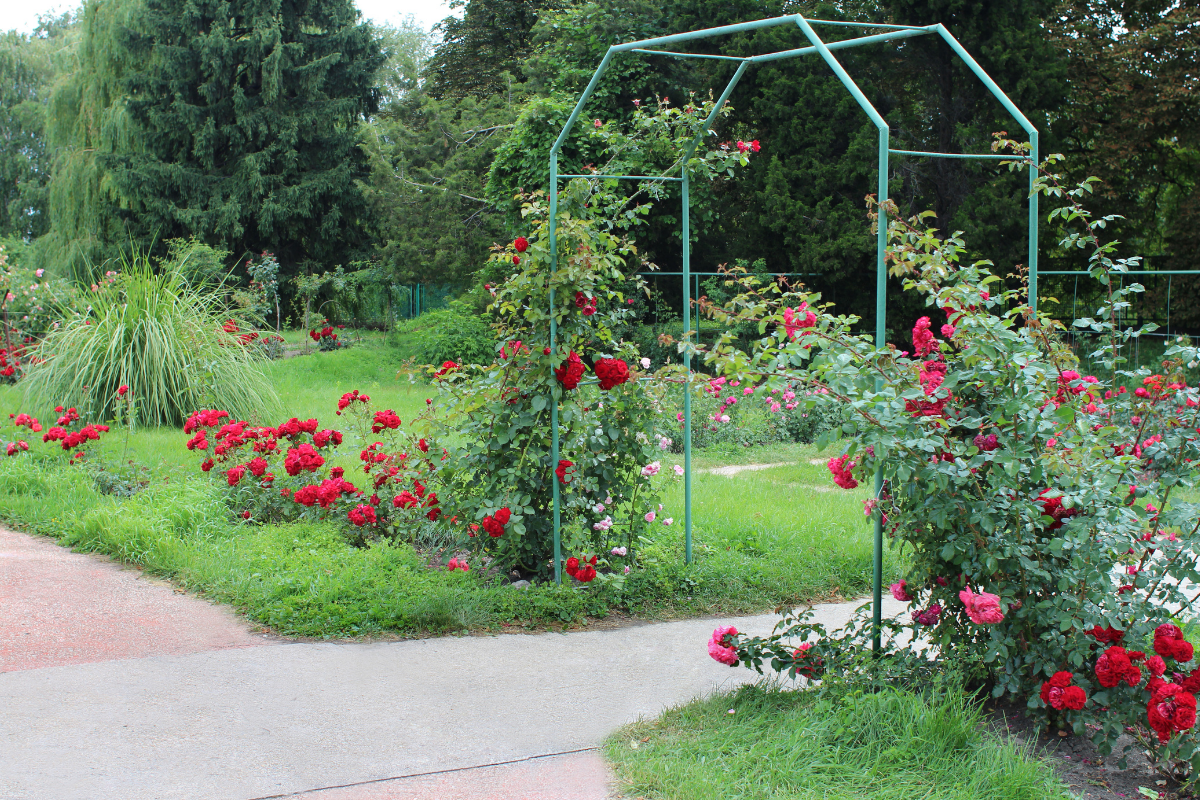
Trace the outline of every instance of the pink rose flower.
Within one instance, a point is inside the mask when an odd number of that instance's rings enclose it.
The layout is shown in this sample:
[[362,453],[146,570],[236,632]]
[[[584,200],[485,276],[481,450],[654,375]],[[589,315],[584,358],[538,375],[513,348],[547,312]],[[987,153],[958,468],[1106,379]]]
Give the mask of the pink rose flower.
[[1000,609],[1000,599],[997,595],[984,592],[977,594],[973,593],[968,587],[959,592],[960,598],[964,604],[969,618],[976,624],[995,624],[1001,622],[1004,616]]
[[713,632],[708,645],[708,653],[714,660],[732,667],[738,664],[738,655],[734,648],[724,644],[725,636],[737,636],[738,632],[734,626],[719,626]]
[[892,596],[897,600],[903,602],[910,602],[915,598],[907,592],[907,584],[906,580],[902,580],[898,583],[891,584],[890,589]]

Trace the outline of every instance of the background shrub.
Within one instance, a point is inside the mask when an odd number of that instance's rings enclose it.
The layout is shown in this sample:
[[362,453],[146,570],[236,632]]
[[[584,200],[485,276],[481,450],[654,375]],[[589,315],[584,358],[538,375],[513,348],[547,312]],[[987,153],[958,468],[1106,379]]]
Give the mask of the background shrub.
[[408,340],[412,355],[419,363],[436,364],[449,360],[464,364],[488,364],[494,360],[496,341],[486,318],[474,311],[470,302],[464,299],[452,301],[447,308],[428,312],[415,319],[399,322],[394,329],[393,342],[398,344],[402,337]]

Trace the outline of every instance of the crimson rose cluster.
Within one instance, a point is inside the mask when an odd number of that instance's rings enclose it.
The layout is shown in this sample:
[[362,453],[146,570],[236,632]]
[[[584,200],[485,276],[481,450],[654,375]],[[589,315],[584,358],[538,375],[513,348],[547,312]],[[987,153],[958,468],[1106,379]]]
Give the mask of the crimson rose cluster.
[[[295,519],[313,515],[319,518],[343,519],[352,540],[411,535],[413,521],[421,516],[432,523],[443,516],[438,494],[428,488],[428,482],[436,475],[437,463],[427,455],[430,449],[425,439],[405,436],[400,419],[392,410],[371,411],[368,396],[356,391],[345,393],[338,401],[336,414],[351,414],[351,422],[372,435],[384,434],[387,441],[377,440],[365,445],[358,455],[365,482],[360,487],[345,478],[345,467],[329,465],[347,436],[340,430],[321,428],[317,420],[292,418],[274,427],[234,420],[223,410],[212,409],[197,411],[186,421],[187,448],[201,456],[200,469],[207,473],[219,467],[229,492],[230,505],[245,519],[262,521]],[[379,493],[390,488],[386,502]]]

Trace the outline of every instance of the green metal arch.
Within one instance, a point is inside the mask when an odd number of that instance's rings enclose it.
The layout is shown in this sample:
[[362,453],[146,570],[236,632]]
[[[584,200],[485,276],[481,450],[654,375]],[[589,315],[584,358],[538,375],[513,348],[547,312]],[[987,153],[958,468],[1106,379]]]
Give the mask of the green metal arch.
[[[832,51],[925,35],[939,35],[964,62],[1022,127],[1030,141],[1028,229],[1029,304],[1037,310],[1037,230],[1038,200],[1033,188],[1038,160],[1038,131],[943,25],[914,26],[860,23],[809,19],[797,14],[659,37],[610,46],[552,146],[549,161],[549,225],[551,269],[557,270],[556,222],[560,179],[595,176],[559,175],[558,154],[613,57],[626,52],[675,58],[717,59],[740,62],[701,130],[685,150],[679,178],[664,176],[655,179],[680,180],[682,187],[682,232],[683,318],[684,336],[691,332],[690,297],[690,207],[688,161],[749,66],[818,53],[878,129],[878,169],[877,196],[881,203],[887,198],[888,154],[915,156],[982,159],[1011,158],[992,154],[950,154],[890,149],[890,128],[881,114],[876,110],[835,57]],[[811,46],[742,58],[661,50],[653,48],[781,25],[797,25]],[[691,468],[691,392],[684,386],[685,519],[685,559],[692,561]],[[876,346],[884,347],[886,312],[886,225],[877,224]],[[882,560],[882,519],[876,511],[873,574],[873,592],[876,651],[880,647]],[[825,44],[812,26],[883,29],[887,32]],[[560,486],[553,481],[555,580],[562,581]],[[558,401],[552,403],[552,463],[557,463],[560,456]],[[551,348],[556,345],[555,299],[551,290]],[[875,476],[876,497],[883,490],[880,471]],[[612,175],[619,179],[645,179],[649,176]],[[684,364],[690,375],[691,355],[685,353]]]

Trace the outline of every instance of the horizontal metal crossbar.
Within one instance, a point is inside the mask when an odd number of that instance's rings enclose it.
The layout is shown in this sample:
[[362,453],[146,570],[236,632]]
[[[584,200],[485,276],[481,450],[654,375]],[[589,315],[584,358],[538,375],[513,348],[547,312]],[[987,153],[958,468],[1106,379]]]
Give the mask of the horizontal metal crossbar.
[[[898,31],[826,43],[827,50],[837,50],[930,34],[938,32],[936,26],[930,26],[926,28],[908,28]],[[754,56],[747,59],[750,63],[761,63],[811,54],[820,52],[814,45],[805,47]]]
[[[638,273],[641,276],[678,276],[685,274],[680,271],[651,271]],[[825,275],[828,273],[770,273],[765,277],[773,277],[816,276]],[[738,274],[734,273],[710,272],[699,272],[689,271],[686,275],[693,276],[726,276],[733,278]]]
[[676,181],[682,181],[681,177],[661,176],[618,175],[612,174],[559,174],[557,178],[608,178],[638,180],[653,180]]
[[[756,64],[818,53],[818,49],[814,46],[804,47],[741,58],[737,57],[663,51],[641,48],[635,49],[630,52],[661,55],[679,58],[694,58],[723,60]],[[837,50],[936,33],[937,25],[924,27],[887,26],[901,28],[896,31],[827,43],[826,47],[830,50]]]
[[889,154],[946,158],[971,159],[1018,160],[1029,160],[1024,157],[1011,155],[977,154],[941,153],[936,152],[916,151],[893,149],[888,149]]
[[806,18],[807,22],[814,25],[820,25],[844,27],[875,28],[900,29],[920,29],[922,26],[910,26],[891,24],[854,22],[850,21],[835,21]]
[[[1137,275],[1147,275],[1151,276],[1160,275],[1200,275],[1200,270],[1143,270],[1141,271],[1130,271],[1126,272],[1114,271],[1110,272],[1110,277],[1114,276]],[[1061,275],[1090,276],[1092,273],[1085,271],[1055,271],[1039,270],[1039,275]]]
[[679,58],[691,58],[721,60],[740,62],[747,60],[746,58],[729,56],[707,54],[685,53],[638,48],[629,52],[662,55]]

